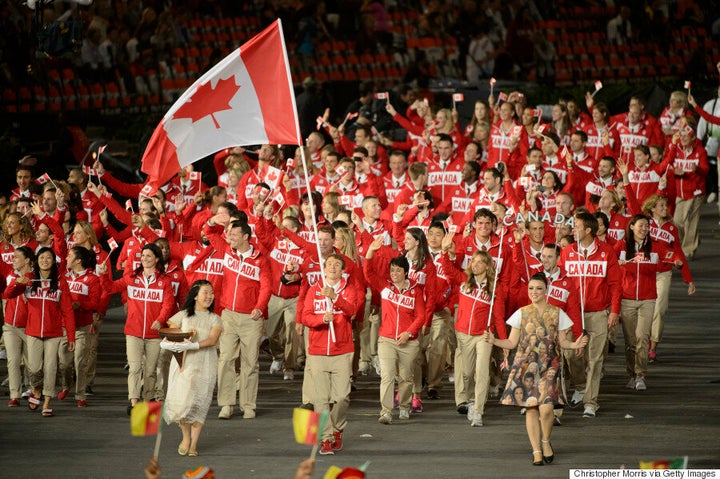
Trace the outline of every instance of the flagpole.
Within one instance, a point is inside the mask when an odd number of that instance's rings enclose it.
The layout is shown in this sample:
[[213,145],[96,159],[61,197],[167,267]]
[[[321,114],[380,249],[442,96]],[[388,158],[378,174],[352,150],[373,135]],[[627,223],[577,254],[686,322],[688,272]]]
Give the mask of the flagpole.
[[505,232],[506,228],[503,223],[504,217],[501,221],[501,228],[500,243],[497,263],[500,267],[496,269],[495,279],[491,296],[488,319],[487,329],[489,329],[491,325],[493,308],[498,282],[498,278],[501,272],[503,264],[502,256],[502,252]]
[[[307,160],[302,140],[302,136],[299,123],[299,117],[297,111],[297,107],[291,77],[292,79],[282,25],[282,19],[277,19],[282,48],[289,86],[290,96],[292,100],[295,123],[297,145],[300,147],[303,170],[310,207],[313,231],[315,235],[315,240],[318,256],[318,261],[320,269],[322,284],[327,285],[325,277],[325,273],[320,248],[317,239],[318,234],[315,214],[315,210],[311,194],[309,177],[307,169]],[[333,323],[332,321],[328,323],[332,342],[335,343],[336,339]],[[328,309],[332,310],[330,302],[328,299]]]
[[159,459],[159,455],[160,447],[162,439],[162,426],[164,406],[164,402],[165,401],[161,402],[160,415],[158,422],[158,430],[155,443],[153,456],[156,460]]

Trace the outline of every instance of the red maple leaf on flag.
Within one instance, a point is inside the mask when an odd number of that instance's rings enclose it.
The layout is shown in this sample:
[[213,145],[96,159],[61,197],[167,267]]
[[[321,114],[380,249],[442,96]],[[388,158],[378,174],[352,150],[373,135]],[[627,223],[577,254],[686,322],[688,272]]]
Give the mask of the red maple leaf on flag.
[[209,82],[199,86],[186,102],[174,113],[174,118],[187,118],[191,119],[193,123],[207,116],[211,116],[216,128],[220,130],[220,126],[214,116],[217,112],[233,109],[228,103],[235,95],[240,88],[237,84],[236,86],[234,76],[227,79],[219,79],[214,89]]

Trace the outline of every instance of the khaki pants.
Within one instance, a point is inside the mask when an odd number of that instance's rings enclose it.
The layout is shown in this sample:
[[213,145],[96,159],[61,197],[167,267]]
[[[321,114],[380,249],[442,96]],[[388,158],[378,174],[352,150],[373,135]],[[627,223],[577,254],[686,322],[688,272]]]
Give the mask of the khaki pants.
[[361,364],[361,367],[368,366],[371,364],[373,358],[377,358],[378,354],[378,335],[381,317],[378,310],[378,314],[370,314],[371,308],[370,302],[371,294],[369,288],[366,294],[365,309],[365,316],[362,329],[360,335],[360,343],[361,351],[359,363]]
[[62,339],[59,351],[59,366],[62,385],[63,389],[69,389],[72,385],[72,374],[74,368],[76,377],[75,388],[75,400],[86,400],[85,389],[87,382],[87,367],[88,339],[90,336],[91,325],[76,328],[76,333],[75,350],[71,352],[68,349],[67,335],[65,334]]
[[704,196],[696,196],[690,200],[676,199],[676,207],[673,222],[678,228],[682,250],[686,256],[692,256],[699,245],[698,225],[700,217],[700,210],[701,206],[704,202]]
[[463,381],[459,395],[460,402],[474,402],[474,411],[479,414],[483,414],[490,380],[490,362],[493,348],[491,344],[483,340],[482,336],[472,336],[456,331],[456,335],[458,342],[458,349],[462,358],[462,370]]
[[597,410],[598,406],[597,401],[604,360],[604,355],[607,348],[608,334],[608,310],[593,312],[585,312],[584,319],[585,330],[589,333],[589,341],[585,352],[587,364],[587,372],[585,393],[583,401],[585,406],[590,406]]
[[154,395],[157,400],[164,400],[168,386],[169,370],[172,357],[172,352],[167,350],[161,349],[158,357],[155,390]]
[[419,340],[411,340],[400,346],[395,340],[379,336],[378,343],[378,358],[380,362],[381,372],[380,393],[381,415],[392,413],[394,402],[394,385],[397,377],[398,385],[399,408],[409,411],[411,406],[415,361],[420,349]]
[[447,344],[448,329],[450,325],[451,317],[448,310],[444,310],[434,313],[430,329],[427,334],[420,337],[420,353],[416,361],[413,393],[420,393],[422,389],[422,375],[423,365],[426,365],[427,383],[428,389],[433,389],[437,390],[441,389],[445,366],[445,355]]
[[664,318],[669,306],[669,299],[672,274],[672,270],[656,274],[656,280],[657,298],[655,304],[652,321],[651,330],[651,340],[656,343],[661,342],[664,325]]
[[[302,404],[312,404],[314,396],[314,390],[315,390],[312,373],[312,364],[307,359],[311,355],[306,355],[306,362],[303,374],[302,395]],[[309,340],[309,327],[303,327],[303,343],[306,351],[308,350]]]
[[27,335],[28,359],[27,367],[29,370],[31,388],[36,389],[42,387],[42,395],[51,397],[55,395],[55,391],[58,360],[58,351],[61,343],[62,337],[55,337],[42,339]]
[[347,424],[347,413],[350,401],[351,385],[350,381],[353,353],[334,356],[307,355],[307,363],[312,366],[314,381],[313,400],[314,410],[319,413],[330,410],[330,415],[323,431],[319,431],[323,440],[332,438],[333,432],[344,430]]
[[160,339],[145,339],[133,336],[126,335],[126,354],[129,367],[128,380],[128,398],[149,400],[154,399],[157,363],[160,350]]
[[7,364],[9,380],[9,390],[11,399],[21,399],[23,378],[22,370],[23,372],[22,364],[28,365],[28,354],[27,339],[24,328],[17,328],[5,323],[2,328],[7,357]]
[[223,326],[223,331],[219,339],[219,347],[220,353],[218,365],[218,405],[223,406],[234,406],[236,402],[235,361],[239,356],[241,360],[240,371],[240,408],[244,411],[255,411],[259,379],[259,348],[264,327],[264,320],[252,320],[249,314],[239,313],[224,308],[221,315]]
[[98,346],[99,344],[99,336],[105,314],[96,313],[97,318],[95,321],[88,340],[87,365],[87,386],[93,386],[96,373]]
[[[562,349],[562,353],[565,361],[566,368],[571,385],[573,385],[576,390],[584,390],[586,385],[586,375],[585,371],[586,367],[586,353],[579,357],[577,355],[577,350],[573,349]],[[570,342],[575,340],[572,330],[568,330],[567,334],[567,338]]]
[[268,306],[267,335],[269,338],[270,347],[274,360],[284,360],[284,371],[294,371],[296,368],[296,361],[298,353],[300,340],[295,331],[294,323],[298,298],[282,298],[274,295],[270,298]]
[[647,371],[649,342],[653,313],[655,305],[655,300],[643,300],[639,301],[626,299],[623,299],[621,305],[621,314],[625,348],[626,370],[630,377],[644,377]]

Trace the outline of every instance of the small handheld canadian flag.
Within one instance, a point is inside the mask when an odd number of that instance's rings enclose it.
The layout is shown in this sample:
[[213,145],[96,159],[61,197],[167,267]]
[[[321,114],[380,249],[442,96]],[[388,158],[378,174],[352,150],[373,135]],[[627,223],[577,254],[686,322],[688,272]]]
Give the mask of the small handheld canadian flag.
[[292,157],[287,159],[286,166],[288,170],[290,170],[294,169],[296,165],[295,159],[296,158]]
[[506,102],[508,98],[507,94],[501,91],[498,97],[498,101]]
[[98,149],[97,154],[98,158],[105,150],[108,146],[107,144],[102,146],[101,145]]
[[118,248],[118,244],[114,237],[110,237],[107,242],[111,252]]
[[336,174],[341,178],[348,172],[347,168],[346,168],[343,166],[338,166],[335,170]]
[[132,201],[129,199],[127,199],[125,203],[125,209],[129,211],[133,212],[133,208]]
[[319,130],[324,126],[324,121],[322,117],[320,116],[318,116],[316,120],[316,129]]
[[538,118],[542,117],[542,110],[540,109],[533,109],[532,112],[533,117]]
[[378,92],[374,94],[375,99],[382,100],[389,100],[389,96],[388,92]]
[[194,181],[200,181],[202,176],[202,172],[196,171],[191,171],[193,172],[189,172],[188,177],[189,180]]
[[599,81],[595,81],[594,86],[595,86],[595,90],[598,91],[603,88],[603,86],[602,82],[598,80]]
[[34,182],[38,185],[42,185],[46,183],[51,181],[51,179],[48,173],[44,173],[44,174],[34,180]]
[[274,193],[273,191],[272,199],[278,206],[278,208],[282,208],[284,206],[285,202],[285,198],[282,192],[281,188],[275,188]]
[[97,170],[91,167],[86,165],[82,165],[82,170],[86,175],[91,176],[99,176]]
[[359,116],[359,112],[350,112],[352,113],[348,113],[346,117],[346,121],[352,120],[353,119]]
[[460,102],[464,101],[464,94],[462,93],[454,93],[452,98],[454,102]]
[[546,125],[539,125],[538,128],[538,132],[541,136],[543,134],[546,128]]
[[561,153],[561,157],[564,159],[565,158],[570,154],[568,149],[567,146],[568,145],[563,145]]
[[692,89],[691,88],[691,81],[685,81],[684,84],[684,88],[688,90]]
[[491,77],[489,81],[490,86],[493,87],[494,87],[496,83],[496,79],[493,77]]

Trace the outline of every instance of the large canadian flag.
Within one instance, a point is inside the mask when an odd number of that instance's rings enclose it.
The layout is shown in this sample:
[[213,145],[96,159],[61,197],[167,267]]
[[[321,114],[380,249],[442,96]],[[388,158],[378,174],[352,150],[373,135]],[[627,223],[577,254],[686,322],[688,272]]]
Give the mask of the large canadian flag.
[[146,173],[153,192],[165,183],[183,167],[224,148],[247,145],[268,144],[302,144],[288,60],[280,20],[276,20],[273,24],[226,57],[187,89],[166,114],[152,135],[142,159],[142,171]]

